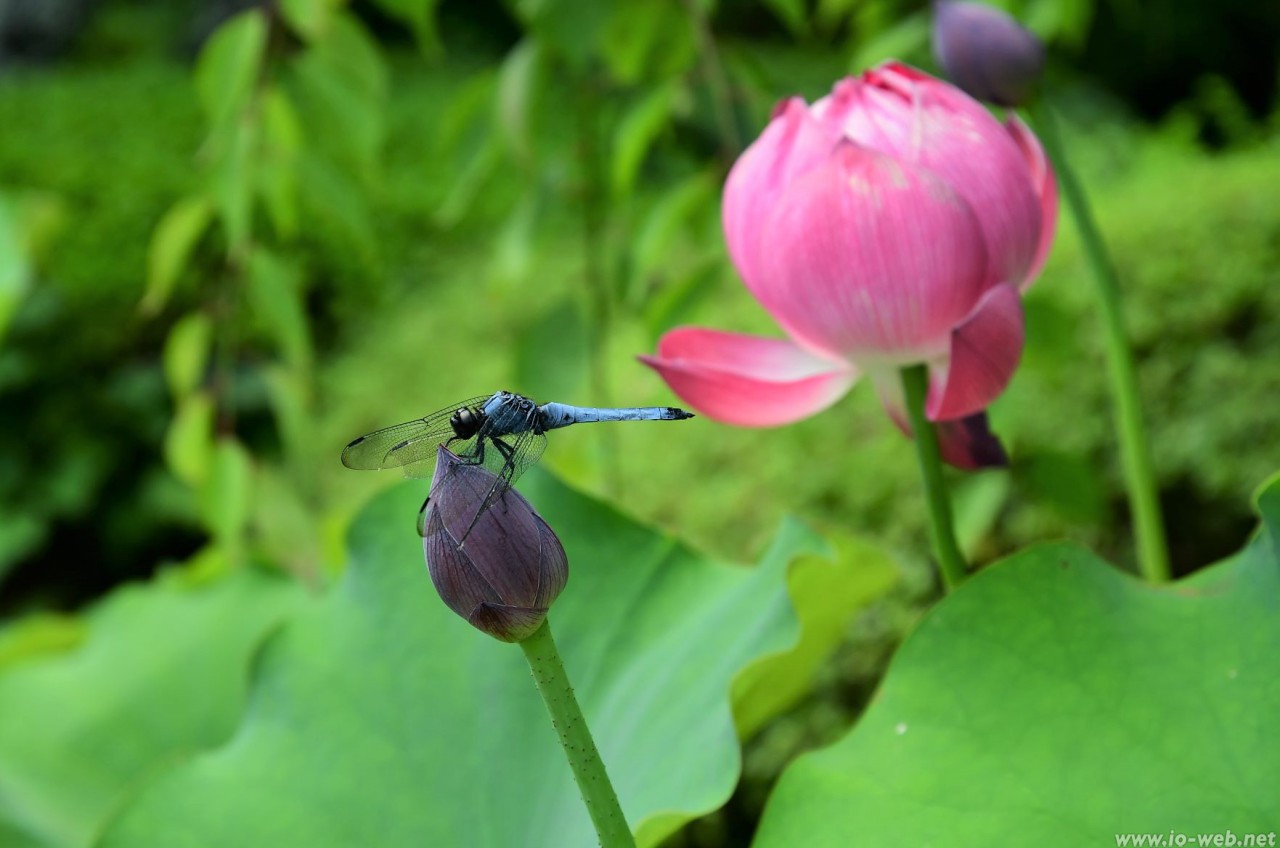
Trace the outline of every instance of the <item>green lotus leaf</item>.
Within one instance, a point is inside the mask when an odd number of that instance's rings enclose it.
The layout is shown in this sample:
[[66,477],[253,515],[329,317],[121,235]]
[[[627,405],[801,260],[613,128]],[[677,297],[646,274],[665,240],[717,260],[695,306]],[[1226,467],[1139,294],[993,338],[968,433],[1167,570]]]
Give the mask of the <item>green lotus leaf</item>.
[[77,625],[75,641],[15,658],[0,675],[0,845],[87,846],[129,791],[157,767],[227,740],[236,726],[248,683],[250,657],[265,635],[297,606],[303,594],[295,584],[276,576],[247,568],[209,579],[193,579],[190,571],[119,589],[90,610]]
[[[392,489],[372,502],[353,524],[348,575],[325,602],[293,619],[263,650],[246,718],[230,744],[156,779],[115,822],[102,843],[110,848],[230,845],[257,846],[523,846],[565,848],[597,844],[593,830],[520,650],[476,632],[441,603],[429,582],[413,521],[424,487],[410,483]],[[549,618],[569,674],[630,823],[642,844],[653,845],[689,818],[721,806],[737,782],[741,757],[728,692],[741,670],[804,640],[785,587],[789,561],[822,548],[819,538],[789,522],[754,569],[717,563],[536,472],[521,486],[563,541],[570,560],[570,580]],[[847,580],[867,579],[851,563]]]
[[937,606],[901,648],[874,702],[854,729],[834,746],[796,760],[783,775],[767,807],[755,844],[760,848],[876,846],[1116,845],[1123,834],[1158,834],[1168,839],[1223,836],[1220,845],[1280,831],[1280,566],[1273,535],[1280,524],[1280,481],[1273,481],[1258,498],[1265,526],[1241,554],[1166,587],[1143,584],[1072,544],[1045,545],[1024,551],[982,572]]

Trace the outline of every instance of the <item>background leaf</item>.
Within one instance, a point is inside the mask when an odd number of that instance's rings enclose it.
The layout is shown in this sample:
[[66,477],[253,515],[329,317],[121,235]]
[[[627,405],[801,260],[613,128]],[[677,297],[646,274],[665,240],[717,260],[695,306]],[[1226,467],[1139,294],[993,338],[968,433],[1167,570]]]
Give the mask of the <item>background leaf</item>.
[[143,311],[154,313],[164,306],[177,280],[185,268],[194,249],[207,228],[212,216],[212,208],[208,200],[201,196],[185,197],[173,205],[156,226],[148,248],[146,292],[142,302]]
[[521,163],[527,166],[532,164],[533,150],[532,146],[535,129],[534,115],[538,107],[540,64],[542,60],[540,43],[535,39],[526,37],[506,55],[499,72],[495,115],[496,125],[501,131],[506,145]]
[[807,34],[809,26],[809,13],[807,9],[805,0],[765,0],[765,4],[771,9],[786,26],[793,36],[801,37]]
[[515,0],[514,5],[517,14],[527,29],[543,42],[566,59],[571,67],[580,70],[585,68],[602,32],[607,26],[618,0]]
[[435,15],[439,0],[374,0],[385,12],[407,23],[412,27],[420,48],[428,55],[438,55],[443,50],[436,22]]
[[205,479],[211,458],[214,419],[216,408],[212,397],[207,391],[196,391],[180,399],[165,435],[163,449],[166,463],[178,478],[189,485],[198,485]]
[[846,536],[829,538],[835,554],[806,554],[798,558],[788,577],[788,591],[794,600],[801,623],[803,636],[800,642],[786,651],[759,661],[742,673],[734,682],[735,717],[742,737],[749,737],[769,719],[792,706],[811,690],[815,674],[844,635],[851,615],[885,594],[897,581],[897,569],[885,551],[869,541]]
[[183,317],[173,326],[165,343],[163,358],[164,370],[171,394],[179,401],[187,397],[201,382],[208,364],[213,340],[213,322],[205,312],[194,312]]
[[[519,651],[476,632],[445,608],[431,588],[412,524],[424,487],[406,483],[375,499],[357,519],[351,536],[353,559],[345,581],[319,609],[296,620],[266,647],[246,724],[227,747],[158,779],[120,817],[105,839],[105,846],[258,845],[348,845],[594,846],[593,832]],[[550,615],[567,667],[632,825],[640,825],[641,844],[653,845],[682,821],[724,803],[736,781],[740,758],[728,698],[729,683],[745,664],[797,641],[797,624],[781,582],[793,553],[816,550],[816,539],[797,525],[787,525],[757,567],[748,569],[714,563],[539,474],[532,472],[526,490],[564,542],[572,566],[569,584]]]
[[384,106],[388,87],[388,74],[386,63],[372,38],[352,15],[343,11],[334,15],[326,36],[313,44],[291,64],[292,92],[298,111],[308,126],[308,146],[330,150],[361,179],[370,180],[376,175],[378,154],[385,132]]
[[1269,534],[1264,532],[1242,554],[1169,587],[1145,586],[1077,547],[1062,544],[1034,547],[984,571],[936,607],[897,653],[879,694],[855,729],[832,748],[803,757],[787,769],[770,801],[755,846],[921,845],[980,846],[1003,844],[1014,831],[1022,842],[1053,846],[1113,844],[1117,832],[1272,832],[1280,829],[1274,790],[1280,779],[1280,569]]
[[304,370],[311,365],[311,340],[303,296],[302,272],[293,261],[261,248],[254,251],[249,264],[249,298],[257,318],[283,354],[284,359],[292,366]]
[[195,71],[195,84],[206,113],[215,126],[222,125],[246,105],[255,85],[264,57],[267,34],[267,23],[262,11],[254,9],[241,13],[223,25],[211,36],[201,52]]
[[201,483],[198,495],[201,514],[212,535],[232,564],[239,564],[242,535],[250,514],[253,485],[252,460],[243,445],[233,437],[222,437],[217,440],[208,474]]
[[297,161],[303,145],[304,132],[294,107],[287,94],[278,85],[265,88],[262,96],[264,152],[259,175],[259,188],[266,209],[278,234],[285,239],[293,238],[298,232]]
[[25,247],[21,242],[17,218],[12,205],[5,197],[0,196],[0,339],[2,339],[11,317],[29,286],[31,270]]
[[219,152],[209,173],[210,187],[231,253],[242,253],[252,234],[254,188],[261,162],[254,154],[260,127],[256,122],[240,121],[216,131],[211,140],[211,148]]
[[679,88],[672,83],[656,88],[630,107],[618,125],[614,137],[610,173],[610,185],[615,199],[625,198],[632,193],[643,162],[650,149],[670,120],[672,108],[679,93]]
[[335,12],[342,4],[342,0],[281,0],[279,8],[291,27],[306,40],[310,41],[324,36]]

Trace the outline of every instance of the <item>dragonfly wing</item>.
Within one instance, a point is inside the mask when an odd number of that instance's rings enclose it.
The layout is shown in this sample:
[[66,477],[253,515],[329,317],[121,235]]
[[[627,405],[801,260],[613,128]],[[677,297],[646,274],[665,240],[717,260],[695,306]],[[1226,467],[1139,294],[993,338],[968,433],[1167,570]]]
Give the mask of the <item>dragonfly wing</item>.
[[453,431],[449,420],[459,408],[478,406],[491,396],[482,396],[463,401],[419,419],[387,427],[362,436],[348,444],[342,453],[342,462],[346,467],[362,470],[374,470],[396,467],[402,467],[407,477],[430,477],[437,446],[453,437]]
[[519,439],[512,446],[512,455],[507,463],[506,478],[511,485],[522,476],[524,472],[537,463],[541,457],[546,447],[547,441],[546,435],[530,431],[520,435]]

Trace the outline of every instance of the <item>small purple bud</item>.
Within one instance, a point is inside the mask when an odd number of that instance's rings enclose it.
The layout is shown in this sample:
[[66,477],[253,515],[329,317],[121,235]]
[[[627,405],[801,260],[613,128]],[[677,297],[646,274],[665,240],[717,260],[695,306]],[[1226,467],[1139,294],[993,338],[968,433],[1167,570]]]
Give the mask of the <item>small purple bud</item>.
[[990,429],[987,415],[984,411],[966,417],[937,423],[943,460],[956,467],[967,470],[1009,467],[1008,456],[998,438]]
[[475,627],[502,641],[519,642],[541,627],[551,604],[567,584],[568,564],[564,549],[553,531],[520,493],[509,487],[476,519],[477,512],[499,478],[482,465],[468,463],[440,446],[425,523],[424,548],[430,577],[442,599],[452,610]]
[[1008,107],[1017,106],[1025,101],[1041,75],[1045,59],[1044,47],[1038,38],[1004,11],[979,3],[950,0],[936,0],[932,41],[936,59],[950,81],[978,100]]

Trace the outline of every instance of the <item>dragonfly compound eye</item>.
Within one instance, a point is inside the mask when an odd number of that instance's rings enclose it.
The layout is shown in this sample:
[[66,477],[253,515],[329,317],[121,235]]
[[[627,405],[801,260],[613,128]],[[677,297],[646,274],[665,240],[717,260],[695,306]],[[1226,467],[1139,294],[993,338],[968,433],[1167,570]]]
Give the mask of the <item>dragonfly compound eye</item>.
[[478,431],[481,423],[480,418],[471,409],[461,408],[454,413],[450,420],[450,424],[456,436],[463,439],[470,438]]

